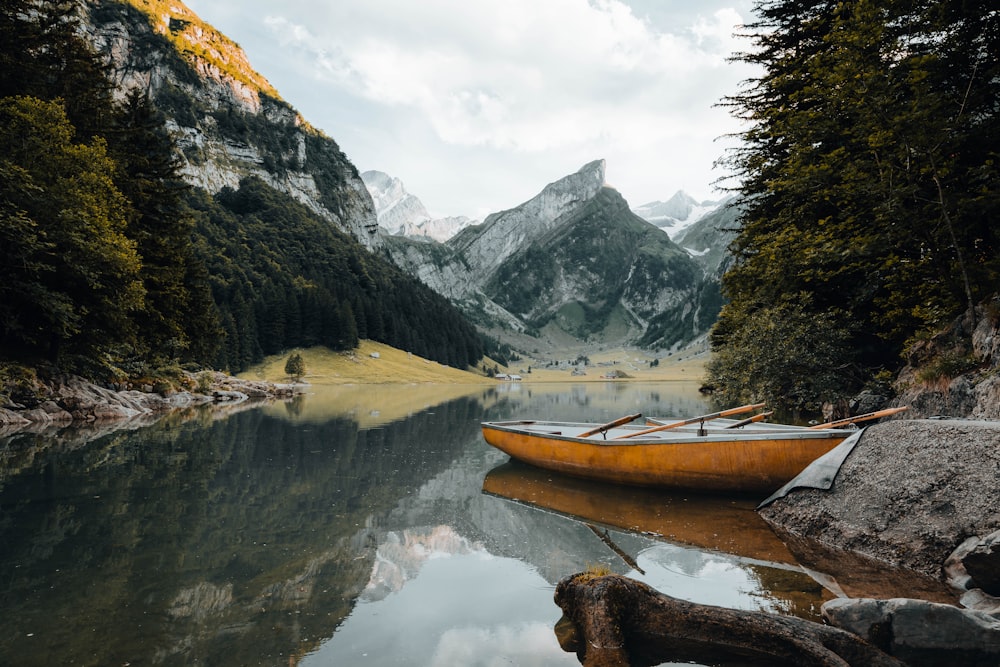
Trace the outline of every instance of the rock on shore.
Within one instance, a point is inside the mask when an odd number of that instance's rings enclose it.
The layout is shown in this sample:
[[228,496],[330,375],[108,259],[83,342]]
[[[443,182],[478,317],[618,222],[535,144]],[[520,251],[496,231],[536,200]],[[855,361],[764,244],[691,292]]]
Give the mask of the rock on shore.
[[[867,428],[845,460],[829,490],[798,487],[758,511],[790,545],[799,541],[798,550],[810,555],[827,550],[873,560],[918,573],[949,592],[944,605],[934,601],[933,586],[908,589],[903,599],[840,598],[823,604],[826,621],[855,633],[914,667],[930,667],[937,664],[1000,665],[1000,605],[995,574],[1000,566],[1000,498],[1000,422],[980,420],[915,420],[888,422]],[[821,558],[827,564],[845,562],[837,555]],[[832,576],[850,579],[853,573],[842,569]]]
[[[977,419],[1000,419],[1000,321],[989,313],[1000,306],[1000,296],[996,296],[976,309],[978,317],[974,322],[964,316],[958,319],[951,328],[934,339],[916,344],[910,352],[911,362],[900,373],[895,383],[899,393],[892,404],[910,406],[910,416],[925,417],[940,415],[965,416]],[[921,374],[930,366],[949,356],[953,358],[965,357],[977,361],[973,369],[952,377],[942,376],[936,381],[921,380]]]
[[944,579],[943,564],[953,551],[970,537],[986,537],[1000,528],[1000,422],[967,420],[900,420],[869,427],[842,466],[830,490],[799,488],[759,511],[765,520],[781,530],[940,579]]
[[45,400],[30,409],[20,405],[9,404],[0,408],[0,427],[14,428],[32,424],[114,421],[131,420],[143,415],[160,414],[176,409],[210,403],[236,403],[254,399],[261,400],[290,397],[303,390],[303,385],[283,384],[242,380],[221,373],[205,372],[188,378],[190,386],[200,386],[203,391],[170,391],[163,394],[153,392],[151,388],[118,391],[100,386],[76,376],[60,376],[44,385]]

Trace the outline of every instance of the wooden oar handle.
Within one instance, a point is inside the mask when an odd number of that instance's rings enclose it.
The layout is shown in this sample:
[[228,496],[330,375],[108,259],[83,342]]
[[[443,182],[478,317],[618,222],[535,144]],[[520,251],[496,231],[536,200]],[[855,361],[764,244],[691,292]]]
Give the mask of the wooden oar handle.
[[750,418],[745,419],[725,427],[725,429],[731,429],[740,428],[751,423],[757,423],[772,415],[773,411],[769,412],[761,413]]
[[870,420],[892,415],[908,410],[909,406],[901,406],[903,407],[890,408],[830,422],[809,427],[811,429],[823,429],[832,428],[857,422]]
[[633,421],[642,417],[642,413],[637,413],[632,415],[628,415],[602,425],[580,434],[577,437],[585,438],[598,433],[603,433],[610,429]]
[[765,403],[759,403],[746,405],[680,421],[661,425],[640,431],[619,436],[614,439],[625,439],[643,435],[650,433],[677,428],[682,426],[711,420],[713,419],[751,411],[765,406]]

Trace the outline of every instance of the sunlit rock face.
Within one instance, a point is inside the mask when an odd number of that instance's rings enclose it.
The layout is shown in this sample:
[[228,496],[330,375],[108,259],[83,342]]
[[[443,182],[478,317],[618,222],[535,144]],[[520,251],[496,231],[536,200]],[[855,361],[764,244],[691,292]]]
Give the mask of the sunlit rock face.
[[382,247],[374,206],[356,168],[340,150],[335,141],[308,124],[250,64],[243,49],[210,26],[180,2],[137,1],[132,4],[99,0],[86,4],[83,18],[88,38],[108,59],[116,97],[123,99],[131,90],[144,90],[167,118],[167,124],[180,149],[181,171],[185,180],[214,194],[225,187],[237,188],[244,177],[257,177],[299,201],[370,249]]

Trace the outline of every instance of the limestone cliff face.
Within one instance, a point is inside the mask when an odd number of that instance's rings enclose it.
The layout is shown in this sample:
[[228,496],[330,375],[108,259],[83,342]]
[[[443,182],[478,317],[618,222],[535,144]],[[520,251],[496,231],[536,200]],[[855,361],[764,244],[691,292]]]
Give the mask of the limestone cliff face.
[[309,125],[251,66],[243,50],[177,0],[79,0],[89,38],[99,51],[107,55],[119,98],[136,89],[145,90],[165,115],[182,153],[184,179],[213,193],[227,186],[237,188],[241,179],[254,175],[298,200],[373,250],[382,246],[372,201],[357,171],[334,141]]
[[548,185],[537,196],[517,207],[487,216],[483,223],[466,233],[458,234],[450,245],[477,269],[477,274],[482,277],[492,274],[502,263],[519,249],[527,246],[565,221],[567,215],[597,194],[605,184],[605,160],[597,160],[586,165],[577,172]]
[[442,245],[397,238],[386,239],[389,252],[396,263],[462,307],[469,317],[498,336],[511,331],[564,342],[570,339],[590,342],[639,343],[653,347],[669,347],[692,340],[707,329],[701,301],[703,274],[699,266],[663,232],[631,212],[626,201],[604,182],[605,164],[602,159],[588,164],[577,172],[546,186],[537,196],[519,206],[488,216],[482,224],[468,227]]

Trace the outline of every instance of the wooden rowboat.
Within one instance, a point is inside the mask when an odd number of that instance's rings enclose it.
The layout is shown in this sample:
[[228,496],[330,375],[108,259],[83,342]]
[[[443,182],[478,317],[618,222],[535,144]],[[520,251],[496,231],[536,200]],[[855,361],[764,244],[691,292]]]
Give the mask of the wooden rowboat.
[[486,442],[515,459],[538,467],[588,479],[632,485],[732,493],[769,493],[788,482],[813,461],[833,448],[850,435],[850,431],[732,420],[710,416],[680,422],[633,425],[617,420],[610,425],[539,421],[483,422],[482,429]]

